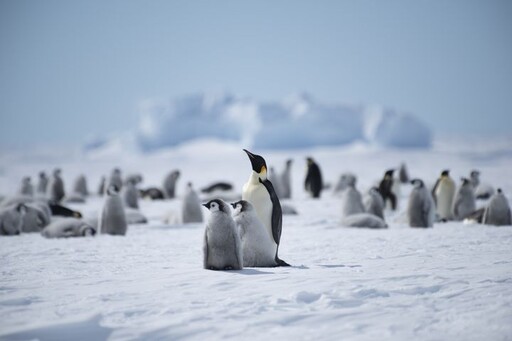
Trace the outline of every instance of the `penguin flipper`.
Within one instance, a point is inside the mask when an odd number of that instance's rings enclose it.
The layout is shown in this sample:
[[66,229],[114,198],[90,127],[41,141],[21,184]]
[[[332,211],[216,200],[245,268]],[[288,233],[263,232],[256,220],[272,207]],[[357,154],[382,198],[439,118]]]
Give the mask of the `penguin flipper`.
[[268,180],[263,181],[260,178],[259,181],[264,185],[268,192],[270,196],[273,205],[271,221],[273,238],[276,244],[279,245],[282,229],[282,210],[279,199],[277,195],[271,182]]

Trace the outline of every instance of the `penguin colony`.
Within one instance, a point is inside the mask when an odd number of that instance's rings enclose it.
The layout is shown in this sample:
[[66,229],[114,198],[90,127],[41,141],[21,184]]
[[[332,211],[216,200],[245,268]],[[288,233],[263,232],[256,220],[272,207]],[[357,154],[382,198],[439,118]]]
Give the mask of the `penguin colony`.
[[[292,159],[287,159],[281,172],[269,167],[263,157],[244,149],[250,163],[247,182],[243,186],[241,196],[232,201],[234,186],[226,181],[215,182],[201,189],[201,195],[215,196],[204,203],[190,181],[182,195],[177,194],[180,171],[176,169],[168,172],[163,179],[162,187],[150,187],[142,188],[143,178],[141,174],[131,174],[124,177],[121,169],[115,168],[106,176],[102,176],[96,194],[91,194],[88,188],[86,176],[81,174],[76,177],[70,191],[66,192],[61,169],[57,168],[48,174],[43,171],[39,172],[36,184],[29,177],[22,177],[16,196],[0,200],[0,235],[17,235],[23,233],[37,232],[47,238],[89,237],[101,234],[123,236],[129,233],[129,225],[146,223],[147,219],[139,209],[139,200],[181,200],[180,224],[204,224],[203,255],[203,268],[211,270],[239,270],[245,267],[269,267],[290,266],[279,256],[279,248],[283,231],[283,214],[291,212],[297,213],[293,207],[281,204],[281,200],[292,199]],[[385,214],[397,210],[402,187],[410,189],[405,213],[408,226],[415,228],[430,228],[437,224],[449,221],[470,221],[494,226],[512,225],[511,209],[505,193],[499,188],[495,191],[493,187],[481,181],[479,170],[471,170],[467,177],[462,177],[458,183],[452,178],[448,169],[442,170],[433,187],[429,188],[422,179],[410,177],[407,167],[403,162],[399,167],[386,170],[381,180],[364,193],[357,190],[357,174],[346,172],[342,174],[333,191],[340,199],[340,225],[347,227],[382,229],[388,228]],[[327,187],[324,183],[319,163],[311,157],[307,157],[304,189],[312,201],[318,199]],[[66,205],[84,203],[91,196],[103,197],[103,206],[96,216],[83,218],[81,212],[72,209]],[[477,205],[477,200],[486,200],[483,205]],[[205,207],[210,214],[204,218]]]

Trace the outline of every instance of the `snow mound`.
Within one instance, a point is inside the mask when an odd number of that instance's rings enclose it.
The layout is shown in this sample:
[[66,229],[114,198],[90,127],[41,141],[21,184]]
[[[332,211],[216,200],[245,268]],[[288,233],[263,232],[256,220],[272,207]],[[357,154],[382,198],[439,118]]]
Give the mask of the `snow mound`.
[[[362,105],[332,104],[321,103],[307,94],[302,94],[291,96],[281,101],[259,102],[251,99],[241,99],[225,93],[216,95],[206,94],[197,94],[170,100],[153,99],[144,101],[140,104],[140,121],[133,139],[141,151],[152,151],[163,148],[176,146],[195,139],[213,138],[236,142],[248,147],[266,149],[293,149],[320,146],[336,146],[362,142],[381,147],[431,147],[431,134],[429,128],[412,115],[380,108],[371,108]],[[107,141],[99,139],[88,143],[85,148],[87,152],[111,146]]]

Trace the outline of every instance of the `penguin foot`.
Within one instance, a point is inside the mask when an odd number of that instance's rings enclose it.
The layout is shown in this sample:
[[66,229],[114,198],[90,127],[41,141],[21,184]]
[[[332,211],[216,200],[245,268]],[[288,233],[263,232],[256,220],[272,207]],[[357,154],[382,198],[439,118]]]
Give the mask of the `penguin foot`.
[[284,267],[291,266],[291,265],[284,261],[276,257],[276,262],[278,267],[282,266]]

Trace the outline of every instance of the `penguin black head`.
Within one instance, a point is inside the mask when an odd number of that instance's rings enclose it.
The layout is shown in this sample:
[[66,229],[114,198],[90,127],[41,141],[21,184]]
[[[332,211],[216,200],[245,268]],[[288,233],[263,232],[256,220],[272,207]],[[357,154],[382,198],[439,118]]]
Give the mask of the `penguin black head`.
[[447,177],[448,175],[449,177],[449,173],[450,171],[448,170],[444,170],[441,172],[441,176]]
[[119,190],[117,186],[115,185],[110,185],[108,189],[107,190],[107,194],[110,195],[114,195],[119,193]]
[[288,166],[292,164],[293,160],[291,159],[287,159],[286,162],[287,167]]
[[43,171],[42,170],[39,174],[40,179],[41,178],[45,178],[46,177],[46,173]]
[[231,205],[235,210],[239,209],[240,212],[243,212],[248,210],[252,207],[250,203],[248,201],[244,200],[241,200],[233,203],[231,203]]
[[55,168],[53,172],[54,176],[59,176],[61,173],[61,169],[59,168]]
[[243,149],[247,154],[250,160],[252,167],[252,169],[255,173],[266,176],[267,168],[266,162],[265,162],[264,158],[258,155],[252,153],[245,149]]
[[386,170],[384,176],[385,177],[391,177],[392,179],[393,175],[393,174],[395,170],[395,169],[388,169],[390,170]]
[[211,200],[207,203],[202,205],[212,212],[220,211],[226,213],[230,214],[230,209],[229,207],[223,200],[219,199],[215,199]]
[[473,177],[478,177],[480,173],[480,172],[476,170],[472,170],[470,173],[470,176]]
[[410,183],[416,188],[420,188],[424,186],[424,184],[422,180],[420,179],[413,179]]
[[498,188],[497,191],[498,194],[501,194],[502,193],[502,189],[500,188]]
[[310,166],[315,163],[312,157],[306,157],[307,166]]
[[469,179],[465,178],[466,177],[461,177],[462,185],[462,186],[466,185],[470,183]]

